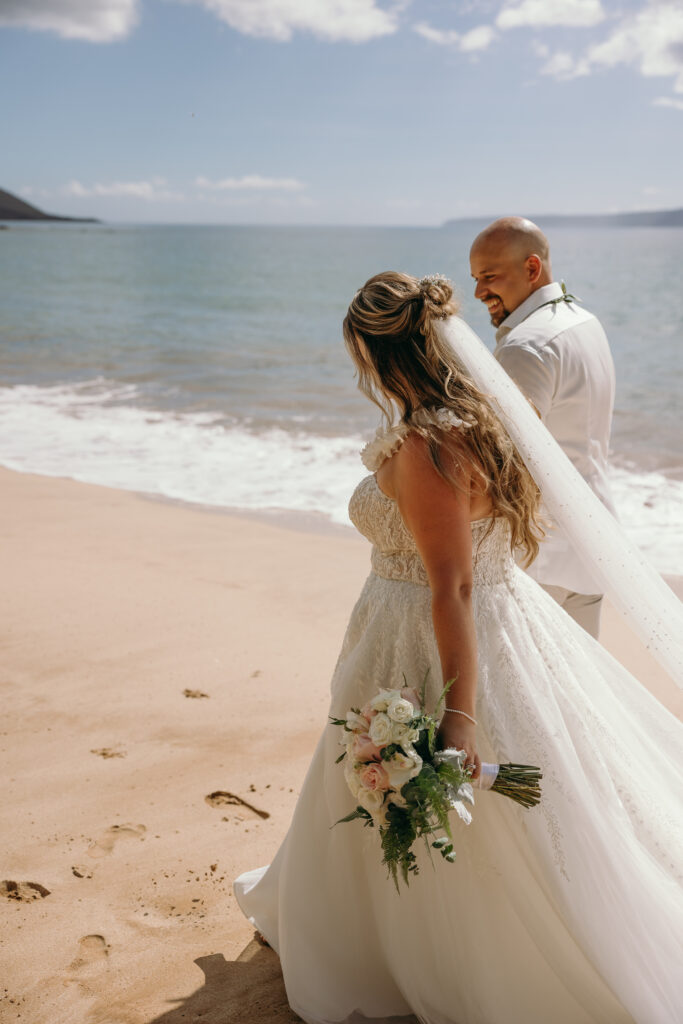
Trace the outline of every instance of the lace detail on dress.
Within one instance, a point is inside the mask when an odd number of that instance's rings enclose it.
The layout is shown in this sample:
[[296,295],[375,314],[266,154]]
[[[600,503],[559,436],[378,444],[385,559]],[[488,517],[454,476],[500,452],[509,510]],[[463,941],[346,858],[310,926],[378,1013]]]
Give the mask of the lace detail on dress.
[[456,427],[462,429],[468,429],[470,424],[456,416],[452,410],[445,408],[430,410],[420,408],[413,414],[410,423],[402,421],[388,428],[379,427],[374,439],[361,449],[361,458],[365,466],[373,473],[377,471],[384,461],[396,452],[412,429],[412,425],[423,426],[431,425],[441,427],[445,429]]
[[[411,533],[404,524],[397,504],[381,491],[374,474],[362,479],[353,494],[349,506],[349,515],[355,526],[372,544],[371,564],[375,573],[385,579],[400,580],[428,586],[427,574]],[[485,518],[471,523],[473,546],[473,585],[496,584],[508,579],[514,566],[510,550],[509,527],[504,519]]]

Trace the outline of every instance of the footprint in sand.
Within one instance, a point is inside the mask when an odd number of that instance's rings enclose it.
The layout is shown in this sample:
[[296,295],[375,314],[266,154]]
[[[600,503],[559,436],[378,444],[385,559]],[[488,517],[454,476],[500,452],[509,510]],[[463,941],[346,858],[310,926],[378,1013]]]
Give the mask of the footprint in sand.
[[109,954],[109,947],[104,937],[99,934],[92,934],[82,937],[79,941],[79,950],[78,955],[74,961],[69,965],[71,970],[75,970],[100,961],[106,960]]
[[50,894],[50,890],[38,883],[32,882],[18,882],[11,880],[4,880],[0,882],[0,896],[20,902],[31,902],[38,899],[44,898]]
[[99,858],[111,854],[117,842],[122,839],[142,839],[146,832],[146,827],[141,824],[134,824],[126,823],[111,826],[88,848],[87,852],[90,857]]
[[247,801],[236,795],[226,791],[215,791],[205,797],[205,801],[212,807],[223,807],[227,805],[240,806],[245,808],[262,819],[269,819],[270,813],[257,808]]

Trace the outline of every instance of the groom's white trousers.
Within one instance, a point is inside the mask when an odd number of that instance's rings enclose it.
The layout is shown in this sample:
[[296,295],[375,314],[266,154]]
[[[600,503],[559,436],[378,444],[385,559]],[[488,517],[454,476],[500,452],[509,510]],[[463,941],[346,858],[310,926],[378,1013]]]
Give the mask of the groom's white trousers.
[[599,637],[601,612],[603,595],[586,595],[570,591],[565,588],[541,583],[542,588],[584,629],[597,640]]

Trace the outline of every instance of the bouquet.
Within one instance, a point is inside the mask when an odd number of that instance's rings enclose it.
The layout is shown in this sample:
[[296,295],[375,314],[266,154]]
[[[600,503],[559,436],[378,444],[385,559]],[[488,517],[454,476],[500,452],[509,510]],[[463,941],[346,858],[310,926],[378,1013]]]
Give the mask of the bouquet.
[[413,846],[417,839],[423,838],[430,855],[432,847],[449,863],[456,859],[448,813],[453,809],[465,824],[470,824],[472,817],[470,807],[474,805],[473,787],[491,789],[529,808],[539,804],[541,771],[536,767],[516,764],[482,765],[479,778],[472,782],[471,767],[465,767],[465,752],[453,749],[436,751],[438,719],[452,680],[444,687],[433,715],[425,711],[425,686],[420,696],[414,688],[382,689],[361,709],[352,708],[344,719],[330,718],[333,724],[343,728],[345,749],[336,762],[346,761],[344,769],[347,784],[357,804],[356,809],[335,824],[361,819],[366,826],[378,827],[384,863],[398,890],[400,876],[408,885],[410,875],[419,873]]

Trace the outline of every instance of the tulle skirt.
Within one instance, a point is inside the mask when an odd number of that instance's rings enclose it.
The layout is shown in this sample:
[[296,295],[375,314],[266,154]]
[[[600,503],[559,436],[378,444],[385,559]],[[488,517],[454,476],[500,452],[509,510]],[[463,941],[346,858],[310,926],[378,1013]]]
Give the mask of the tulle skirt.
[[[675,1024],[683,1019],[680,979],[683,960],[683,894],[681,886],[681,814],[683,726],[519,569],[504,580],[475,588],[473,599],[478,646],[478,746],[483,760],[534,763],[544,771],[542,805],[528,811],[492,792],[477,792],[471,826],[452,816],[457,861],[452,865],[420,849],[420,873],[398,893],[382,866],[377,831],[356,822],[334,825],[355,806],[338,763],[340,729],[326,725],[312,760],[288,834],[270,866],[245,873],[234,884],[241,908],[280,956],[290,1005],[309,1024],[416,1019],[431,1024]],[[353,611],[333,679],[330,714],[342,717],[351,706],[361,705],[382,686],[420,685],[428,669],[428,699],[434,702],[442,684],[428,588],[409,582],[387,580],[371,574]]]

